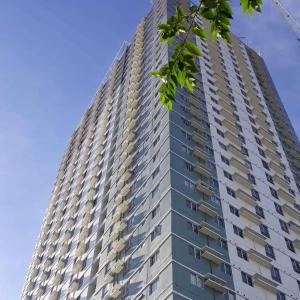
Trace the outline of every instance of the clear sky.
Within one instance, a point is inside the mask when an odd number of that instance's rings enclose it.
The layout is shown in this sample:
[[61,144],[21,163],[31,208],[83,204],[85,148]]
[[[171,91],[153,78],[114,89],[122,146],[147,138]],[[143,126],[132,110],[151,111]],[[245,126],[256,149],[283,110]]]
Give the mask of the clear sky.
[[[0,0],[0,170],[0,300],[19,300],[21,290],[56,174],[59,162],[68,139],[91,100],[99,84],[124,40],[130,40],[136,26],[141,18],[149,10],[150,0],[91,0],[87,1],[71,0],[54,0],[50,1],[34,0]],[[233,31],[239,36],[247,37],[249,45],[261,52],[267,64],[299,137],[300,133],[300,98],[300,44],[277,11],[271,5],[269,0],[265,0],[264,15],[240,20],[240,13],[233,23]],[[300,2],[293,0],[283,0],[292,13],[300,20]]]

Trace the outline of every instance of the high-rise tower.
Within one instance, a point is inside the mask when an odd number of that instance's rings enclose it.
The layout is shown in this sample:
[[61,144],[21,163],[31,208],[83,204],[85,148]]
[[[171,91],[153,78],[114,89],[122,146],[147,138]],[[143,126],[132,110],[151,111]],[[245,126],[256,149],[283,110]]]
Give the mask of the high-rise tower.
[[150,12],[140,23],[131,43],[123,47],[72,137],[62,159],[53,191],[22,294],[22,300],[45,299],[53,300],[64,299],[136,299],[195,299],[216,300],[227,299],[290,300],[300,299],[300,203],[299,188],[300,166],[299,143],[262,59],[232,34],[230,45],[222,41],[206,41],[193,37],[203,52],[197,63],[201,69],[193,95],[184,89],[179,91],[171,114],[158,102],[159,82],[149,74],[150,70],[157,69],[166,62],[171,49],[168,45],[159,43],[158,24],[174,13],[177,3],[188,5],[187,1],[156,0]]

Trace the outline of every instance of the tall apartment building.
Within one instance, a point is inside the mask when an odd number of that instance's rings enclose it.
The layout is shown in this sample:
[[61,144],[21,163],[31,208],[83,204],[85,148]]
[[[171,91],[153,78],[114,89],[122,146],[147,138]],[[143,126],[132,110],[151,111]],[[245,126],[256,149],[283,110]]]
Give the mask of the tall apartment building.
[[116,59],[91,104],[71,138],[61,162],[58,174],[22,294],[22,300],[45,299],[104,299],[148,300],[152,299],[259,300],[285,300],[300,299],[300,166],[299,143],[262,59],[232,34],[230,45],[222,41],[204,41],[194,37],[204,55],[197,61],[201,70],[197,80],[197,87],[192,95],[186,89],[178,90],[176,102],[170,114],[158,101],[159,82],[148,73],[166,62],[171,50],[168,45],[159,43],[158,25],[174,12],[177,2],[188,6],[188,1],[156,0],[151,10],[138,26],[131,44],[125,45]]

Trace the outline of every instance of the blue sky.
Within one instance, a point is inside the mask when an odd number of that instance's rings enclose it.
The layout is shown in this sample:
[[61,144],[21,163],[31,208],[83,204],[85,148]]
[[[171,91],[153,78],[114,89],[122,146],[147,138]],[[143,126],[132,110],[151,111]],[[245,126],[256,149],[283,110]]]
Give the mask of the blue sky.
[[[69,137],[79,121],[120,46],[124,40],[129,40],[142,16],[146,13],[150,6],[150,0],[91,0],[87,1],[61,0],[44,1],[38,0],[19,1],[15,0],[0,0],[0,148],[0,234],[1,238],[0,257],[0,300],[12,300],[19,299],[23,283],[50,194],[60,159]],[[263,16],[240,19],[239,13],[233,24],[233,30],[239,36],[246,36],[249,45],[261,52],[265,59],[299,137],[300,133],[300,98],[300,44],[277,11],[271,6],[270,0],[266,0]],[[287,6],[300,20],[300,3],[295,4],[296,0],[284,0]]]

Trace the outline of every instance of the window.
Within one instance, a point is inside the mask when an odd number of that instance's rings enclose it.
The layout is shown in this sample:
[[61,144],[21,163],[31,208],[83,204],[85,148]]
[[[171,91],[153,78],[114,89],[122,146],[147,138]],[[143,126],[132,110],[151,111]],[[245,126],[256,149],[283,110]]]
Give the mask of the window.
[[244,155],[249,156],[249,154],[247,148],[246,149],[243,145],[241,148],[241,151]]
[[239,257],[247,261],[248,261],[248,259],[247,252],[244,250],[238,247],[237,248],[237,253]]
[[252,163],[248,160],[244,160],[244,163],[246,167],[250,170],[252,170]]
[[265,218],[263,208],[257,205],[256,207],[255,205],[255,208],[256,214],[262,218]]
[[267,237],[269,238],[270,237],[268,227],[266,225],[262,224],[260,224],[260,230],[261,234],[262,234]]
[[259,201],[260,201],[260,199],[259,192],[257,190],[253,189],[251,191],[252,196]]
[[251,286],[253,286],[253,284],[252,277],[248,274],[242,271],[241,273],[242,281],[247,284]]
[[240,141],[244,144],[246,143],[245,138],[240,134],[238,134],[238,137]]
[[289,231],[288,224],[282,220],[279,219],[280,226],[282,230],[288,233],[289,233]]
[[265,157],[265,153],[262,149],[258,147],[258,151],[261,156],[264,157]]
[[218,226],[218,227],[225,228],[225,226],[224,219],[221,217],[217,215],[215,217],[215,221]]
[[199,230],[198,225],[196,225],[193,223],[189,221],[187,221],[187,226],[188,230],[192,231],[196,234],[198,235],[199,234]]
[[151,214],[151,218],[154,219],[158,213],[159,211],[159,205],[157,206],[152,210]]
[[[261,146],[262,144],[261,140],[259,138],[255,136],[255,140],[257,144]],[[264,151],[263,154],[262,156],[265,157]],[[262,149],[258,148],[259,150],[263,151]]]
[[224,149],[223,150],[227,151],[227,146],[224,144],[220,142],[219,143],[220,148]]
[[230,206],[229,204],[230,212],[238,217],[239,217],[239,210],[235,207],[231,205]]
[[293,252],[295,252],[295,249],[292,241],[287,238],[285,238],[286,245],[289,250]]
[[226,187],[227,191],[228,194],[234,198],[236,198],[236,196],[235,191],[228,187]]
[[279,269],[275,268],[277,267],[272,266],[271,271],[271,275],[272,279],[280,283],[281,283],[281,278],[280,274]]
[[195,258],[195,259],[200,260],[201,258],[201,250],[192,246],[193,245],[188,245],[188,250],[189,254]]
[[158,250],[150,257],[149,262],[150,260],[150,267],[151,267],[155,264],[158,259],[159,255],[159,250]]
[[221,238],[218,238],[217,243],[220,248],[227,250],[228,248],[227,241]]
[[243,238],[243,233],[242,229],[241,229],[235,225],[233,225],[233,230],[235,234]]
[[153,145],[155,147],[157,145],[160,139],[160,136],[159,136],[154,140]]
[[283,212],[282,208],[278,203],[274,202],[276,212],[280,214],[280,215],[284,215]]
[[152,190],[151,194],[152,198],[154,198],[158,192],[159,190],[159,185],[158,185]]
[[190,209],[194,211],[197,211],[197,207],[196,203],[195,203],[192,201],[188,199],[186,199],[186,206]]
[[293,269],[296,273],[300,274],[300,265],[299,261],[297,261],[292,258],[291,257],[291,261]]
[[153,171],[152,175],[152,179],[154,179],[158,174],[160,170],[159,166]]
[[157,236],[161,234],[161,225],[157,225],[151,233],[150,235],[151,237],[151,241],[153,241]]
[[204,284],[203,283],[203,279],[199,276],[193,273],[190,273],[190,280],[191,284],[197,286],[199,288],[203,288]]
[[191,155],[193,152],[191,148],[187,147],[187,146],[182,144],[182,150],[188,154]]
[[230,180],[232,181],[233,179],[231,174],[224,170],[224,176]]
[[221,157],[222,162],[228,165],[230,164],[228,159],[226,157],[222,156]]
[[226,263],[222,263],[221,266],[222,273],[223,272],[228,275],[231,276],[232,274],[231,266],[230,265]]
[[190,171],[193,171],[194,168],[193,165],[185,161],[184,162],[185,167],[188,171],[192,172]]
[[270,170],[267,162],[263,160],[261,160],[262,162],[262,164],[265,169]]
[[149,295],[150,295],[154,293],[158,286],[159,277],[158,277],[152,281],[149,286]]
[[251,174],[248,174],[248,179],[251,183],[255,185],[256,183],[255,177]]
[[275,255],[273,247],[271,245],[267,244],[266,246],[265,244],[265,252],[267,256],[273,259],[275,259]]
[[271,175],[267,173],[265,173],[267,180],[269,183],[274,184],[274,183],[273,179]]
[[192,190],[195,190],[195,184],[188,180],[184,180],[184,185],[188,188]]
[[218,129],[217,130],[217,134],[224,138],[225,136],[223,132]]
[[270,191],[272,196],[278,199],[278,195],[276,190],[271,187],[269,187]]
[[286,295],[283,293],[279,291],[278,291],[276,295],[277,299],[278,300],[286,300]]

